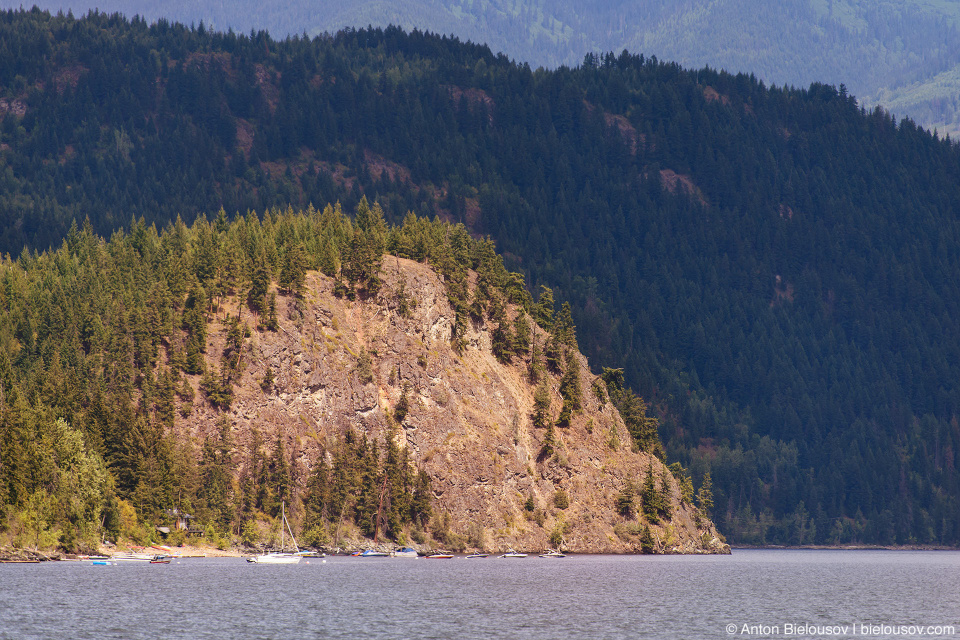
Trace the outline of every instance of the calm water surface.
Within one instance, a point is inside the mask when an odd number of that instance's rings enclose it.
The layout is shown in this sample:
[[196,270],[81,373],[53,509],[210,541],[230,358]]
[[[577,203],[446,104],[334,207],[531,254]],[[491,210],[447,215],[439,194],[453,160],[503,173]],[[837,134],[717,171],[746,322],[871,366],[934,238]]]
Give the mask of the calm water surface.
[[[133,562],[111,567],[72,562],[0,566],[0,638],[266,638],[589,639],[808,638],[895,638],[932,637],[927,627],[953,624],[935,637],[960,638],[960,552],[872,551],[806,551],[756,550],[724,557],[572,556],[562,559],[463,559],[454,560],[330,558],[292,566],[251,565],[240,559],[184,559],[168,566]],[[925,627],[922,636],[908,624]]]

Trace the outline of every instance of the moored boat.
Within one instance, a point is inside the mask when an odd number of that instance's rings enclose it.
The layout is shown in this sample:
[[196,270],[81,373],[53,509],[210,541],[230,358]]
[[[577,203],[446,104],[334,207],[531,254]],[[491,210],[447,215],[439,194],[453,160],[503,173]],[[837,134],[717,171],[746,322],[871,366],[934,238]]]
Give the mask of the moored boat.
[[527,554],[518,552],[510,548],[507,552],[498,557],[503,558],[526,558]]
[[563,558],[567,556],[558,550],[548,550],[538,556],[544,558]]
[[[255,556],[248,557],[247,561],[251,563],[264,564],[298,564],[302,557],[285,515],[285,503],[282,503],[281,544],[281,551],[262,554]],[[294,550],[294,552],[285,552],[285,530],[289,533]]]
[[437,553],[430,554],[425,557],[428,559],[453,559],[454,555],[449,553],[439,552]]
[[419,556],[418,552],[414,549],[410,547],[402,547],[392,552],[392,557],[403,558],[418,558]]
[[298,564],[302,557],[294,553],[274,552],[248,557],[247,561],[251,563],[264,564]]
[[120,554],[114,554],[111,558],[115,563],[120,561],[127,562],[137,561],[142,562],[149,562],[154,558],[154,554],[144,553],[118,553]]

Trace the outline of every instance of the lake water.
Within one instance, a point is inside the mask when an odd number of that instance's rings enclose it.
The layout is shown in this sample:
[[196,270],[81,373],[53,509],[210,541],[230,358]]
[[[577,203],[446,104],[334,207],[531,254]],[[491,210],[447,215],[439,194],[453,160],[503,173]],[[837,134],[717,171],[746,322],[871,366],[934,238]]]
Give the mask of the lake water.
[[867,638],[960,637],[960,552],[878,551],[735,550],[733,556],[571,556],[561,559],[463,559],[443,560],[333,557],[292,566],[251,565],[240,559],[184,559],[169,565],[129,563],[98,567],[86,561],[0,566],[0,638],[119,638],[245,638],[578,639],[819,638],[826,637]]

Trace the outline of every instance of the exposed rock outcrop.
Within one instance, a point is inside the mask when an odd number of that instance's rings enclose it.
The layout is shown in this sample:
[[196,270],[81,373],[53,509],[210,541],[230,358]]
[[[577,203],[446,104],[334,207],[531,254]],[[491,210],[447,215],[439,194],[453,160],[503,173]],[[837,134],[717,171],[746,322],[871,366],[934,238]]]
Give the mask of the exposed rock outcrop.
[[[617,497],[629,483],[639,488],[648,468],[665,481],[673,515],[668,523],[650,526],[656,551],[690,553],[730,552],[707,519],[698,528],[695,507],[681,500],[678,483],[658,459],[632,450],[630,437],[615,407],[590,391],[594,378],[580,353],[584,407],[565,428],[556,428],[555,454],[541,456],[546,430],[533,427],[534,389],[527,379],[528,362],[517,358],[504,366],[492,354],[489,327],[482,323],[470,325],[462,355],[450,346],[455,317],[442,282],[430,266],[389,256],[383,262],[383,287],[374,298],[353,301],[335,296],[333,280],[315,272],[309,273],[304,298],[278,297],[279,331],[253,331],[245,353],[246,362],[230,412],[235,440],[242,449],[255,428],[269,441],[280,430],[294,456],[294,475],[302,481],[319,456],[348,428],[382,440],[389,432],[389,420],[406,386],[410,409],[395,435],[412,460],[432,477],[435,511],[450,513],[450,529],[490,551],[510,548],[537,550],[550,546],[550,533],[561,532],[564,549],[576,552],[639,552],[643,522],[617,513]],[[191,415],[179,425],[200,439],[214,432],[217,414],[198,392]],[[225,326],[212,322],[207,357],[218,362],[225,339]],[[362,352],[369,354],[373,381],[365,382],[357,367]],[[550,376],[553,416],[560,412],[559,376]],[[406,318],[400,314],[398,292],[401,282],[412,304]],[[260,385],[269,367],[275,378],[272,388],[264,392]],[[560,490],[568,496],[568,507],[555,497]],[[237,314],[236,307],[219,312]],[[545,335],[537,328],[541,345]]]

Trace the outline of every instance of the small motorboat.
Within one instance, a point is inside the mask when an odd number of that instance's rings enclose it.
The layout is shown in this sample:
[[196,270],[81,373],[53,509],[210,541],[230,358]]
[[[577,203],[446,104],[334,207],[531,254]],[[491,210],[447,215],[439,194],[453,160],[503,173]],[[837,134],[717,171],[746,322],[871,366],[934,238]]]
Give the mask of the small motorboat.
[[562,558],[567,557],[558,550],[547,550],[547,551],[539,555],[539,557],[544,558]]
[[170,564],[172,557],[168,555],[164,554],[158,554],[148,561],[151,564]]
[[523,558],[527,557],[527,554],[518,552],[510,548],[507,552],[498,557],[503,558]]
[[393,557],[402,558],[418,558],[419,556],[418,552],[414,549],[410,547],[403,547],[395,550],[392,554]]
[[469,555],[466,556],[466,559],[487,558],[490,555],[485,553],[481,553],[477,552],[479,553],[473,553]]
[[439,553],[434,553],[426,556],[427,559],[453,559],[455,555],[451,554],[442,552],[437,552]]
[[378,551],[368,549],[358,554],[360,558],[361,557],[367,558],[374,557],[389,557],[390,553]]

